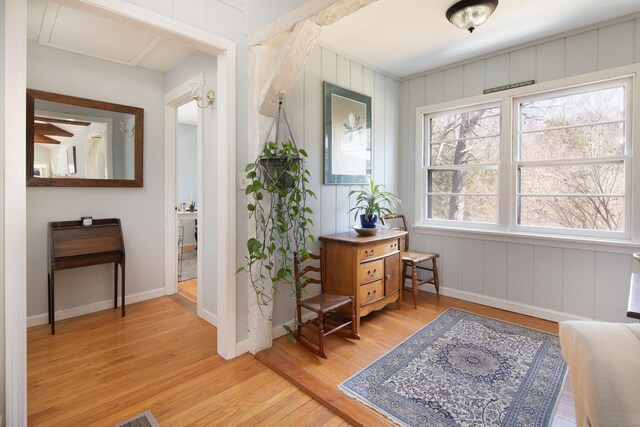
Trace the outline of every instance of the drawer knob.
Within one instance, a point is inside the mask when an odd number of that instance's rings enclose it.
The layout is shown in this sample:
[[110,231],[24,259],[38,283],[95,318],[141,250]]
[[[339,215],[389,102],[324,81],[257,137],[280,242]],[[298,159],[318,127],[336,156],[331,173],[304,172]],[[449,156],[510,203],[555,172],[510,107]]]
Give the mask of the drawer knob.
[[386,274],[385,277],[388,281],[391,277],[391,275],[390,274]]

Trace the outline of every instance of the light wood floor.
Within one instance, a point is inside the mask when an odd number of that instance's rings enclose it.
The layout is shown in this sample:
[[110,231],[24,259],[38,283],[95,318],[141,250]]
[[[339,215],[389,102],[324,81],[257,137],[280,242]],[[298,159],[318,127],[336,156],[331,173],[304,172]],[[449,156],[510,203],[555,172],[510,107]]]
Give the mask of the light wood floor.
[[[487,316],[557,334],[559,326],[555,323],[442,296],[437,300],[435,294],[420,291],[418,309],[413,309],[412,297],[409,292],[405,292],[402,310],[395,309],[395,304],[390,305],[387,309],[373,313],[362,319],[360,333],[361,341],[354,341],[332,335],[325,340],[327,360],[318,357],[296,344],[289,342],[285,336],[276,340],[273,348],[257,354],[258,359],[287,378],[302,389],[332,408],[334,412],[353,424],[371,425],[378,424],[389,424],[387,420],[372,410],[347,397],[337,389],[337,385],[357,373],[451,307],[459,308]],[[575,414],[570,380],[568,377],[552,426],[575,426]]]
[[162,426],[254,425],[339,426],[347,423],[248,354],[227,362],[216,354],[216,329],[196,316],[192,311],[166,297],[128,305],[126,318],[122,318],[116,309],[56,322],[56,336],[50,336],[48,325],[29,328],[28,333],[28,424],[51,426],[97,425],[109,426],[149,409]]
[[[178,293],[193,303],[197,304],[197,277],[189,280],[183,281],[178,283]],[[197,248],[195,245],[190,245],[182,247],[182,253],[196,252]]]
[[183,281],[178,283],[178,293],[187,299],[197,305],[197,277],[189,280]]

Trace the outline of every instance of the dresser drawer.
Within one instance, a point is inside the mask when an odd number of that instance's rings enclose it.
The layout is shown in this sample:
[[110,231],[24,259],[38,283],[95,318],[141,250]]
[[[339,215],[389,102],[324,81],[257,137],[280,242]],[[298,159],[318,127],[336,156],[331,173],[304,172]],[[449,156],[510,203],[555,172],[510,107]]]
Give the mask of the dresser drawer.
[[365,285],[360,285],[359,290],[359,304],[364,305],[368,303],[384,297],[384,288],[383,281],[379,280]]
[[398,240],[394,239],[386,242],[374,244],[368,246],[364,246],[358,249],[358,257],[360,261],[365,261],[368,259],[372,259],[384,256],[388,254],[398,250]]
[[384,260],[380,259],[380,260],[373,261],[360,264],[359,269],[359,276],[361,283],[370,282],[382,278],[383,274],[384,266]]

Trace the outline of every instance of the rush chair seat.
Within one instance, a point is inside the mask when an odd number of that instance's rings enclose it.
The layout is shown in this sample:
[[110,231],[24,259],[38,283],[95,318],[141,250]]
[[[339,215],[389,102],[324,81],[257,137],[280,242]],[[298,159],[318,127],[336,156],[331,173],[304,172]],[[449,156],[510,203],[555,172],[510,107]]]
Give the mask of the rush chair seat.
[[[319,255],[309,253],[305,259],[300,259],[298,253],[294,253],[294,275],[296,283],[296,315],[297,325],[294,336],[299,344],[314,353],[326,359],[327,357],[324,351],[324,337],[344,328],[349,328],[349,332],[345,336],[352,339],[361,339],[356,331],[355,310],[355,300],[353,296],[338,295],[325,293],[323,280],[324,266],[324,254],[322,248]],[[319,284],[321,288],[321,294],[313,297],[302,299],[303,290],[310,284]],[[302,333],[302,327],[314,325],[311,329],[317,329],[318,344]],[[302,308],[317,314],[315,317],[303,323],[302,318]],[[319,261],[319,266],[313,265],[313,261]]]
[[[439,299],[439,286],[440,286],[437,262],[439,255],[438,253],[430,253],[414,251],[409,249],[409,235],[407,234],[402,255],[403,269],[402,275],[403,279],[403,289],[405,289],[404,284],[405,279],[412,279],[412,288],[414,308],[417,308],[417,298],[418,286],[426,284],[434,284],[437,296]],[[382,220],[384,224],[393,229],[398,229],[408,231],[406,219],[405,215],[392,213],[384,216]],[[417,274],[417,270],[424,270],[432,272],[432,277],[418,281]],[[431,260],[431,267],[423,264]],[[411,274],[407,273],[407,268],[411,268]]]

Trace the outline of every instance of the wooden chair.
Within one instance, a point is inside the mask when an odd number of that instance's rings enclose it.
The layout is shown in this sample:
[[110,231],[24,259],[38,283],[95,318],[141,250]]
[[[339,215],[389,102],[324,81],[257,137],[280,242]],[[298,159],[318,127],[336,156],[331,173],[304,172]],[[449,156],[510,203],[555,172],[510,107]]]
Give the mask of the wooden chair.
[[[413,251],[409,249],[409,236],[408,233],[405,239],[404,251],[402,255],[403,267],[403,290],[404,288],[404,280],[408,278],[412,280],[412,288],[414,304],[414,308],[417,308],[417,296],[418,286],[425,284],[434,284],[437,296],[439,299],[439,279],[437,261],[439,253],[429,253]],[[399,214],[388,214],[382,218],[383,223],[394,229],[399,229],[408,231],[406,219],[405,215]],[[432,277],[422,280],[418,280],[417,275],[417,270],[426,270],[432,272]],[[431,267],[420,265],[431,260]],[[394,220],[402,224],[390,225]],[[411,267],[411,274],[407,274],[407,267]]]
[[[302,346],[326,359],[327,357],[324,351],[324,337],[344,328],[350,327],[350,333],[345,337],[353,339],[360,339],[356,331],[355,310],[355,300],[353,296],[338,295],[325,293],[322,279],[324,271],[324,258],[323,249],[320,249],[320,255],[310,254],[306,259],[300,260],[297,253],[294,254],[294,275],[296,282],[296,300],[297,306],[296,315],[297,325],[294,336]],[[303,290],[310,284],[321,284],[321,294],[310,298],[302,299]],[[302,326],[314,325],[317,330],[318,340],[317,344],[312,340],[302,334]],[[302,312],[303,308],[316,314],[316,317],[305,322],[302,321]],[[308,264],[303,268],[303,264],[320,260],[320,267]],[[317,278],[308,276],[309,273],[316,273]]]

